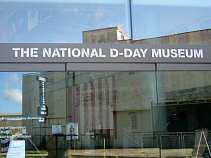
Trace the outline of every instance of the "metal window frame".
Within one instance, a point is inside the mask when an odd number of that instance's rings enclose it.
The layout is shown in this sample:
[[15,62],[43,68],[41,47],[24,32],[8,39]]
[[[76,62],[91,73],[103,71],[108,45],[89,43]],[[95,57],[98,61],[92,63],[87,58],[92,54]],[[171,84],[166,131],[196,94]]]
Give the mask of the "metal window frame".
[[152,64],[146,63],[0,63],[0,72],[41,72],[46,71],[53,72],[57,72],[78,71],[88,71],[86,72],[95,71],[115,71],[113,72],[122,71],[211,71],[211,64],[207,64],[207,63],[203,64],[199,63],[190,64],[178,63],[150,63]]

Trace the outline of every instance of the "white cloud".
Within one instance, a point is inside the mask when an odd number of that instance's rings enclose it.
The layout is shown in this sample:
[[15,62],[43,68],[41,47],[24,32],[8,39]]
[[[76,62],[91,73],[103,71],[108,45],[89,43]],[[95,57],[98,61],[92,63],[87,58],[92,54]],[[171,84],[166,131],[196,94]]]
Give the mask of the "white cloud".
[[8,89],[6,90],[5,90],[4,94],[7,99],[14,103],[19,104],[17,105],[22,105],[22,94],[21,90],[17,89]]
[[7,81],[12,82],[13,82],[17,84],[17,83],[20,84],[22,83],[22,78],[18,76],[18,73],[11,73],[9,76],[9,80]]
[[104,10],[100,9],[97,9],[95,13],[95,19],[98,20],[103,20],[101,19],[105,18],[106,15]]

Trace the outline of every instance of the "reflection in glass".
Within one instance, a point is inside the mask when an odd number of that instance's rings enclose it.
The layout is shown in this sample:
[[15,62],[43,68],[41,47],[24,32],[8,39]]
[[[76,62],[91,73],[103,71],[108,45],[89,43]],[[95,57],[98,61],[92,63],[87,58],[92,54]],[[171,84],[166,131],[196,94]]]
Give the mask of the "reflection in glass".
[[172,131],[176,132],[179,131],[191,131],[195,130],[199,128],[210,128],[209,121],[209,111],[210,113],[209,105],[210,91],[209,91],[211,83],[210,79],[211,75],[210,72],[204,71],[175,71],[173,72],[169,71],[167,72],[159,72],[159,79],[158,83],[159,87],[159,96],[158,98],[159,102],[159,106],[163,106],[166,108],[167,120],[165,127],[163,127],[163,130]]
[[133,0],[132,6],[133,24],[133,31],[134,39],[138,40],[141,39],[146,39],[155,37],[168,36],[173,34],[177,34],[186,32],[190,32],[200,30],[209,29],[211,25],[209,16],[210,17],[211,13],[210,11],[211,5],[210,1],[203,1],[203,3],[196,1],[190,0],[192,1],[180,1],[182,0],[174,1],[161,1]]
[[109,2],[87,1],[80,0],[78,1],[60,1],[59,3],[55,1],[27,1],[0,2],[0,20],[1,18],[0,26],[1,30],[0,35],[0,42],[24,42],[28,43],[33,42],[53,42],[59,43],[63,42],[82,43],[82,31],[93,30],[103,28],[114,27],[119,26],[127,30],[127,20],[126,5],[125,0],[121,0],[113,2]]
[[[168,148],[174,148],[189,147],[193,147],[195,139],[194,134],[197,130],[205,129],[209,130],[211,129],[210,120],[211,122],[210,116],[211,110],[210,106],[210,102],[211,90],[210,92],[211,81],[210,79],[211,75],[210,71],[159,71],[158,74],[158,103],[159,119],[160,123],[159,130],[169,135],[163,138],[163,147]],[[175,134],[179,132],[181,134]],[[173,142],[175,143],[168,143]]]
[[[141,147],[153,144],[153,140],[144,140],[144,132],[152,136],[153,131],[152,114],[152,108],[154,102],[155,92],[154,72],[120,72],[116,73],[108,72],[100,72],[86,73],[80,72],[78,73],[70,73],[70,76],[74,74],[75,85],[69,87],[69,96],[68,109],[69,107],[68,118],[73,122],[78,123],[80,139],[83,148],[103,148],[103,139],[105,139],[107,148],[132,147]],[[69,78],[72,80],[73,76]],[[92,137],[88,136],[92,134]]]

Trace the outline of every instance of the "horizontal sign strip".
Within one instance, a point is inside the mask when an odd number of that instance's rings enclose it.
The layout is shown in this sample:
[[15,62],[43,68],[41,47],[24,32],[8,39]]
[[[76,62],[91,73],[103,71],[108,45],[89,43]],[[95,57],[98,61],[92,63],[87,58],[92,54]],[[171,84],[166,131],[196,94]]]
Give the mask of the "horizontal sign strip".
[[0,44],[0,62],[29,62],[40,63],[45,62],[52,63],[50,62],[63,63],[83,62],[104,63],[110,63],[114,62],[124,63],[128,62],[129,63],[186,63],[211,63],[211,46],[207,45],[159,45],[161,46],[130,44],[70,44],[64,43],[36,44],[31,44],[29,43],[25,44],[5,43]]

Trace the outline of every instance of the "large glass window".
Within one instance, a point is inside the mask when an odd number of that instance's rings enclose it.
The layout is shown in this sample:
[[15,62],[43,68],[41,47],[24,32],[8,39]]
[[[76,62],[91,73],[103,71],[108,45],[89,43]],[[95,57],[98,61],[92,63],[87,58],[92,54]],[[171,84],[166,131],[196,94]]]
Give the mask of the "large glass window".
[[[0,72],[0,144],[1,150],[0,157],[4,156],[8,150],[10,139],[5,138],[5,132],[11,138],[22,135],[27,136],[26,150],[28,155],[32,153],[38,155],[37,149],[41,150],[51,158],[70,157],[190,157],[195,156],[199,148],[199,156],[206,156],[207,152],[204,138],[210,143],[211,120],[210,116],[211,90],[211,67],[207,64],[193,64],[191,70],[189,64],[180,65],[170,64],[163,69],[159,68],[160,63],[142,64],[138,63],[130,69],[129,63],[119,63],[116,67],[109,63],[102,65],[110,70],[101,70],[100,66],[96,68],[94,64],[84,63],[64,63],[55,71],[49,63],[47,72],[33,72],[42,70],[43,66],[34,64],[35,70],[25,73],[19,72]],[[211,4],[210,0],[198,1],[188,0],[184,1],[180,0],[164,1],[146,0],[39,0],[0,0],[0,42],[17,43],[85,43],[97,44],[102,43],[121,43],[158,45],[163,44],[210,44],[211,40],[211,10]],[[38,80],[38,76],[47,77],[46,92],[47,115],[44,122],[39,122],[40,111],[41,91],[42,83]],[[17,70],[13,64],[7,64],[8,71]],[[31,71],[26,64],[18,65],[24,69]],[[201,143],[201,132],[206,133]],[[4,71],[6,65],[2,64],[0,69]],[[83,67],[90,67],[85,70],[81,71]],[[131,71],[133,67],[136,71]]]
[[[195,156],[199,145],[199,155],[207,155],[206,140],[209,145],[210,135],[210,98],[211,74],[209,69],[209,65],[200,64],[187,67],[191,65],[158,65],[158,70],[146,70],[121,72],[113,71],[100,71],[96,72],[92,71],[73,71],[64,72],[18,73],[14,72],[8,73],[1,73],[2,81],[9,82],[12,84],[1,84],[2,92],[5,91],[0,99],[4,102],[6,102],[4,95],[10,95],[10,99],[16,101],[22,97],[22,102],[18,110],[19,114],[17,114],[17,109],[12,108],[12,105],[8,99],[7,109],[1,106],[1,113],[13,111],[13,115],[2,115],[1,131],[6,129],[19,135],[19,132],[25,136],[30,136],[30,139],[26,139],[27,154],[37,148],[44,150],[50,155],[56,153],[57,157],[61,157],[65,154],[71,156],[100,156],[106,153],[106,156],[116,156],[117,154],[123,156],[152,156]],[[41,84],[37,77],[42,76],[47,77],[46,92],[46,101],[48,108],[48,112],[45,122],[39,122],[40,90]],[[200,135],[203,129],[205,136],[200,144]],[[7,141],[2,132],[1,137],[2,143]],[[10,87],[19,88],[19,94]],[[3,143],[2,147],[5,153],[7,149]],[[14,121],[7,121],[12,118]],[[19,87],[21,82],[22,89]],[[18,118],[23,118],[23,120],[17,119]]]

